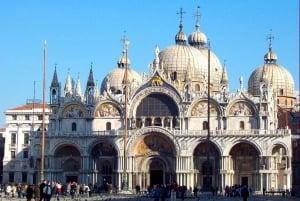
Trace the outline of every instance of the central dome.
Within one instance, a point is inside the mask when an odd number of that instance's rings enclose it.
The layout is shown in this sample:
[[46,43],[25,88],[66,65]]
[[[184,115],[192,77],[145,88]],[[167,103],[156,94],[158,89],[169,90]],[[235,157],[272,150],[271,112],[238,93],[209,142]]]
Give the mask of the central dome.
[[165,72],[169,75],[176,73],[176,78],[180,81],[184,81],[187,75],[187,72],[189,69],[192,80],[198,79],[203,77],[203,76],[207,74],[207,69],[205,69],[205,66],[207,66],[207,61],[200,51],[195,48],[192,47],[187,45],[175,45],[167,48],[161,52],[160,51],[159,58],[160,62]]

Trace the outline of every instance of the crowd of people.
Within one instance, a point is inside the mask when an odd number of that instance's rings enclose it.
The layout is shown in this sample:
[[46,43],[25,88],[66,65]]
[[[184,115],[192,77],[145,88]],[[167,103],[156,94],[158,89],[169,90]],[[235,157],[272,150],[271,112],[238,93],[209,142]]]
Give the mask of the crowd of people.
[[11,183],[1,186],[1,189],[4,193],[6,197],[17,198],[25,198],[29,201],[33,199],[36,201],[50,201],[54,197],[59,201],[61,196],[69,196],[74,199],[79,196],[87,197],[91,196],[91,188],[94,187],[84,184],[79,184],[75,182],[70,182],[66,184],[62,184],[59,182],[52,182],[45,180],[39,185],[29,184],[13,184]]

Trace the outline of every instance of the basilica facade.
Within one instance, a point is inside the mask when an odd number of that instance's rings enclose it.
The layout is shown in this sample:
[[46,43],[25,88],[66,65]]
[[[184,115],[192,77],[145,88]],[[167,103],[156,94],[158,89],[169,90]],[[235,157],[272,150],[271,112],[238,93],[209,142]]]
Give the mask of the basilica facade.
[[[273,52],[271,36],[269,48],[262,57],[262,65],[254,69],[248,81],[248,88],[244,88],[244,80],[240,76],[240,86],[236,93],[229,92],[229,83],[226,66],[222,66],[216,54],[210,50],[206,36],[196,21],[195,31],[188,36],[184,33],[182,21],[180,23],[178,32],[175,36],[175,43],[162,50],[155,48],[150,71],[139,74],[131,67],[127,41],[124,39],[124,48],[115,68],[104,78],[100,87],[94,82],[93,66],[91,66],[85,92],[82,93],[79,77],[74,87],[68,73],[63,89],[58,79],[58,73],[55,68],[50,89],[50,107],[49,122],[45,136],[45,160],[44,171],[45,179],[64,183],[73,181],[101,186],[105,183],[110,183],[118,189],[134,189],[137,184],[143,189],[156,184],[169,184],[176,182],[180,185],[208,190],[215,187],[222,191],[226,185],[245,184],[256,191],[291,188],[291,159],[292,155],[291,132],[286,126],[279,127],[278,116],[278,108],[293,108],[296,102],[293,77],[286,69],[277,63],[277,55]],[[41,166],[41,131],[32,133],[30,153],[33,164],[30,177],[34,182],[39,178]]]

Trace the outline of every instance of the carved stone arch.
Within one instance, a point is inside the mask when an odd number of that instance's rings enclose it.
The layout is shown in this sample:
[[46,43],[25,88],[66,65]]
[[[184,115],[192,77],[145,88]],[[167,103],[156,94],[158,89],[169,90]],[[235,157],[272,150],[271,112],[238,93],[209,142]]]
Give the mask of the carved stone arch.
[[123,115],[122,113],[122,109],[115,103],[111,101],[104,101],[102,102],[98,103],[94,110],[94,117],[119,117]]
[[146,172],[148,172],[150,168],[151,163],[153,159],[157,159],[163,162],[164,166],[164,168],[167,166],[171,166],[170,161],[166,160],[166,158],[159,156],[150,156],[146,158],[146,160],[139,161],[141,162],[138,164],[137,165],[140,170]]
[[172,142],[173,144],[174,149],[172,150],[174,151],[173,155],[176,156],[180,153],[180,148],[179,143],[176,139],[175,140],[173,135],[169,130],[159,127],[145,127],[138,130],[138,131],[129,137],[128,142],[126,147],[127,153],[125,154],[130,154],[134,153],[135,146],[134,145],[139,137],[150,133],[158,133],[162,136],[163,136]]
[[178,93],[174,91],[164,87],[153,87],[155,88],[150,87],[143,90],[138,93],[133,97],[132,98],[132,102],[130,103],[129,112],[129,117],[135,117],[136,111],[138,107],[142,101],[144,99],[148,96],[152,94],[160,94],[165,95],[169,97],[173,100],[176,105],[177,105],[178,111],[180,111],[180,104],[182,100],[182,99]]
[[[218,151],[220,155],[223,155],[223,151],[224,152],[222,148],[223,146],[217,142],[216,141],[212,141],[211,139],[210,143],[215,146]],[[193,149],[193,151],[189,153],[192,155],[193,155],[194,151],[199,144],[200,143],[202,142],[196,141],[192,141],[194,142],[189,142],[188,146],[189,146],[192,151]]]
[[247,115],[245,116],[251,115],[253,116],[257,114],[258,111],[257,108],[253,102],[247,99],[238,99],[236,100],[231,102],[226,108],[225,114],[230,115],[228,116],[239,115]]
[[93,150],[97,146],[104,143],[112,145],[111,146],[111,148],[113,148],[116,153],[115,152],[116,156],[119,155],[120,155],[120,150],[119,148],[114,141],[110,140],[109,141],[107,140],[103,141],[105,140],[97,140],[95,141],[89,145],[88,150],[87,148],[87,153],[88,155],[92,154]]
[[254,147],[258,153],[258,155],[262,155],[263,153],[263,151],[260,145],[258,144],[256,143],[258,142],[245,140],[241,139],[243,140],[237,140],[232,143],[231,146],[225,146],[227,147],[223,150],[223,154],[225,155],[229,155],[230,153],[230,152],[234,146],[241,143],[245,143],[250,145]]
[[81,168],[81,155],[80,150],[75,147],[75,146],[68,144],[63,144],[65,145],[61,145],[55,149],[54,154],[53,153],[55,160],[55,165],[54,163],[55,168],[60,168],[65,172],[76,172],[80,170]]
[[87,111],[85,107],[80,103],[74,102],[66,104],[63,108],[62,106],[61,113],[61,117],[64,118],[83,118],[83,119],[87,117]]
[[69,142],[63,141],[59,141],[61,140],[57,141],[56,145],[53,147],[52,148],[49,152],[51,155],[55,155],[55,153],[63,147],[67,146],[71,146],[78,150],[80,155],[84,155],[83,151],[80,147],[80,146],[77,142],[73,141],[67,141]]
[[[189,108],[187,114],[190,116],[202,116],[207,115],[207,108],[208,102],[207,104],[207,99],[200,99],[196,100],[195,100]],[[222,114],[220,106],[217,101],[216,101],[213,99],[211,99],[210,106],[211,108],[210,113],[211,111],[211,116],[219,116]]]
[[288,153],[291,153],[291,151],[287,145],[286,144],[279,141],[274,142],[269,148],[271,149],[269,151],[271,152],[269,152],[271,155],[275,147],[276,148],[278,146],[282,146],[280,147],[284,148],[286,156],[287,155],[291,155]]

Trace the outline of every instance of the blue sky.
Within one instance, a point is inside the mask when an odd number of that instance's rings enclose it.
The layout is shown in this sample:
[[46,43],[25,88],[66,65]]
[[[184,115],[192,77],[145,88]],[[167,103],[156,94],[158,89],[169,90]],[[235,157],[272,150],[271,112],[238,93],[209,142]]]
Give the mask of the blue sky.
[[230,91],[235,92],[239,86],[239,77],[243,76],[246,87],[249,76],[255,69],[263,64],[263,58],[268,49],[268,42],[266,38],[272,29],[273,38],[273,50],[278,56],[277,63],[283,66],[293,75],[296,90],[299,90],[299,0],[291,0],[198,0],[112,0],[108,1],[94,0],[30,0],[26,1],[8,0],[0,0],[0,65],[1,69],[0,80],[1,87],[0,118],[0,127],[4,127],[5,123],[4,112],[8,109],[25,104],[27,99],[37,98],[42,100],[43,66],[43,52],[44,40],[47,40],[46,99],[49,100],[49,88],[55,66],[57,64],[58,77],[63,87],[68,71],[75,80],[79,74],[83,91],[84,91],[90,67],[92,61],[95,79],[100,87],[103,77],[117,67],[117,61],[122,53],[122,38],[126,31],[126,37],[130,40],[129,51],[129,57],[131,61],[131,67],[139,73],[148,69],[148,65],[154,58],[154,49],[157,44],[161,50],[175,43],[174,38],[179,29],[180,16],[177,14],[181,7],[185,13],[183,17],[183,30],[187,36],[195,30],[195,14],[197,6],[200,6],[200,29],[211,42],[211,48],[223,65],[225,60],[230,81]]

